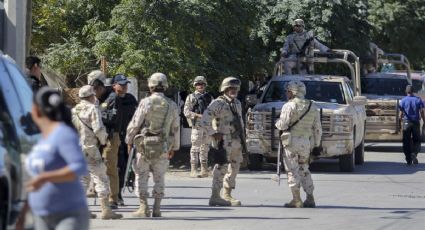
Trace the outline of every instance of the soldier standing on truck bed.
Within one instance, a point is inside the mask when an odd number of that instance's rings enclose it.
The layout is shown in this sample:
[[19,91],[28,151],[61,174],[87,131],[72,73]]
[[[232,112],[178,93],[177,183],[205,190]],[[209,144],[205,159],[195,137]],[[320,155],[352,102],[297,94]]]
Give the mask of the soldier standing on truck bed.
[[[214,100],[208,107],[203,114],[201,120],[201,126],[207,130],[208,135],[212,136],[214,140],[213,143],[217,146],[221,146],[225,152],[223,161],[215,164],[213,171],[212,193],[209,202],[209,206],[240,206],[241,202],[231,196],[231,191],[235,189],[236,183],[236,178],[243,160],[243,150],[246,150],[245,145],[244,132],[242,116],[242,107],[241,103],[237,98],[241,84],[240,80],[234,77],[227,77],[222,82],[220,89],[223,95]],[[223,188],[223,197],[220,196],[220,192]],[[216,123],[213,125],[213,120]]]
[[421,147],[421,143],[420,122],[421,116],[425,125],[425,117],[424,104],[421,99],[413,94],[413,88],[411,84],[406,87],[406,92],[407,96],[402,99],[399,104],[400,110],[400,119],[403,123],[403,149],[405,156],[406,161],[408,165],[414,164],[418,164],[417,155]]
[[[304,21],[301,19],[295,19],[293,25],[294,33],[288,35],[283,46],[281,56],[283,58],[288,58],[294,60],[289,61],[285,61],[284,66],[285,74],[292,75],[292,69],[296,67],[297,63],[296,59],[300,57],[313,57],[313,49],[316,48],[323,52],[329,52],[330,50],[329,48],[321,43],[316,39],[311,31],[306,31]],[[300,74],[306,74],[306,69],[300,67]],[[308,69],[311,69],[310,65]]]
[[[200,122],[203,113],[208,106],[214,98],[210,94],[205,91],[206,85],[207,87],[207,82],[204,76],[198,76],[193,80],[193,85],[195,88],[195,92],[189,95],[186,99],[184,107],[184,114],[192,128],[191,137],[191,144],[190,156],[191,170],[190,177],[208,177],[208,154],[210,141],[209,137],[206,132],[207,131],[200,126]],[[200,159],[201,169],[200,175],[196,175],[197,165]]]
[[[315,207],[315,203],[313,195],[314,186],[309,168],[309,160],[310,154],[314,147],[320,147],[322,131],[320,119],[320,114],[314,102],[310,100],[304,99],[306,92],[306,88],[303,82],[297,81],[291,81],[286,86],[286,94],[288,101],[282,108],[279,120],[276,123],[276,127],[283,132],[281,136],[281,141],[284,148],[284,164],[288,179],[288,184],[292,191],[293,199],[284,206],[289,208]],[[306,201],[302,202],[300,194],[300,187],[303,188],[307,195]],[[319,149],[315,148],[316,152]]]

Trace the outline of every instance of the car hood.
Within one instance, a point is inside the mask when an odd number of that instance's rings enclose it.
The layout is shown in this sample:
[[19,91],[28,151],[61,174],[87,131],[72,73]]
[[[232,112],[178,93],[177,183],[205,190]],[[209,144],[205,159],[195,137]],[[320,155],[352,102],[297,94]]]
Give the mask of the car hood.
[[372,100],[387,101],[391,101],[400,100],[405,96],[388,95],[379,95],[367,94],[363,94],[363,96],[366,96],[368,100]]
[[[349,107],[348,105],[342,104],[331,103],[323,102],[315,102],[317,107],[322,110],[325,114],[350,114]],[[271,112],[273,107],[274,108],[276,109],[276,113],[280,113],[280,111],[282,107],[286,102],[278,101],[280,102],[271,102],[258,104],[254,107],[252,111],[261,112]]]

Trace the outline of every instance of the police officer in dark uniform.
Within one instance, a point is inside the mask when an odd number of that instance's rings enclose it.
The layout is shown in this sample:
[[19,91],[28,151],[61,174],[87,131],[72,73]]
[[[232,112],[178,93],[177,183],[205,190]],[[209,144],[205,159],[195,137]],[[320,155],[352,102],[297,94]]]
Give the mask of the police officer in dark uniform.
[[403,149],[405,156],[406,161],[408,165],[414,164],[418,164],[417,155],[420,150],[421,146],[420,139],[421,136],[420,131],[420,122],[421,116],[424,123],[425,123],[425,119],[424,104],[421,99],[413,94],[413,88],[411,84],[406,87],[406,92],[407,96],[403,98],[400,102],[400,119],[403,123]]
[[[108,139],[107,144],[103,150],[103,156],[107,170],[107,175],[109,176],[111,189],[109,201],[113,209],[117,208],[118,204],[124,205],[120,192],[124,182],[124,177],[127,152],[119,151],[126,148],[120,148],[123,142],[126,147],[124,140],[127,127],[138,105],[135,97],[127,92],[129,80],[122,74],[117,74],[112,80],[112,92],[108,93],[107,87],[104,93],[99,97],[100,106],[102,113],[102,118],[108,132]],[[119,165],[119,158],[121,158],[120,163]]]

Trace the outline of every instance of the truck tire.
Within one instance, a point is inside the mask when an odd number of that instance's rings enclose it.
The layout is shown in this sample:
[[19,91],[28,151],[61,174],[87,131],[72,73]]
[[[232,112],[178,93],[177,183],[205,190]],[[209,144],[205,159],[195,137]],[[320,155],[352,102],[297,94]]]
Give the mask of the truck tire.
[[355,148],[355,164],[358,165],[362,165],[364,162],[364,138],[361,143]]
[[356,154],[355,147],[355,131],[354,129],[353,136],[353,151],[349,154],[340,155],[339,158],[339,163],[340,171],[343,172],[353,172],[355,167],[355,152]]
[[251,170],[260,170],[262,169],[263,161],[263,155],[261,154],[249,154],[249,160],[248,169]]

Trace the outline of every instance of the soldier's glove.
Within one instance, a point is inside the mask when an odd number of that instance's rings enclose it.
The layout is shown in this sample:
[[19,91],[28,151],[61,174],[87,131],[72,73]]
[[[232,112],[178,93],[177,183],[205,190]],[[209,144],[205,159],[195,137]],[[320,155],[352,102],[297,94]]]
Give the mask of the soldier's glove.
[[315,156],[320,156],[321,152],[323,151],[323,147],[321,146],[317,146],[319,147],[314,147],[312,151],[312,155]]

